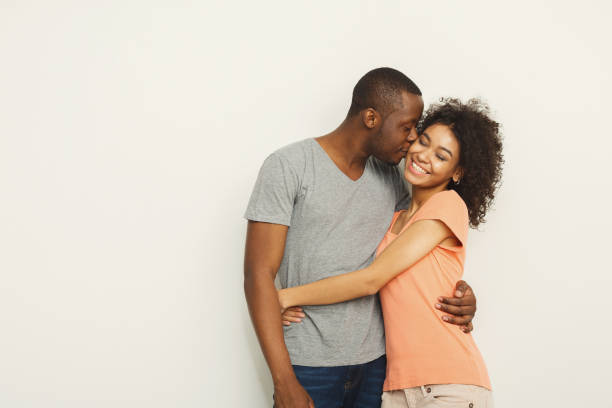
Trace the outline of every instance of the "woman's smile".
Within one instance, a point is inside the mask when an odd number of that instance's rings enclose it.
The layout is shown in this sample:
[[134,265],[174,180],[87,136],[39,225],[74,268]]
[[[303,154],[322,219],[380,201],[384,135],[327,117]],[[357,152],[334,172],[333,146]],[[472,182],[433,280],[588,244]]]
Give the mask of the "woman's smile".
[[422,176],[430,173],[417,164],[414,160],[410,159],[410,163],[409,170],[414,174],[418,176]]

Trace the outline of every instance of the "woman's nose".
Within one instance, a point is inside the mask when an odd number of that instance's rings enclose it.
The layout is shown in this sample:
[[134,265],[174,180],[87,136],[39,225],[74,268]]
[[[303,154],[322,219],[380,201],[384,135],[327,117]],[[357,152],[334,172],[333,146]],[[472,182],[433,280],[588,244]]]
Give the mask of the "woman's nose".
[[428,154],[428,150],[423,150],[421,151],[416,153],[416,155],[415,155],[418,162],[423,163],[427,163],[428,161],[429,156]]

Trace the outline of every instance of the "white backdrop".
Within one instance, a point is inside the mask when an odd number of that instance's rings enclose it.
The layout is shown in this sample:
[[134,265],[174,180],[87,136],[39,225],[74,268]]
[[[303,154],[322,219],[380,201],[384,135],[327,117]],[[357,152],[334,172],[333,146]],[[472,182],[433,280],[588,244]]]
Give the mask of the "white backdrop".
[[474,334],[489,368],[498,407],[535,407],[612,406],[607,390],[611,362],[609,245],[612,147],[609,122],[612,60],[609,49],[611,6],[606,2],[470,2],[286,2],[88,1],[0,1],[0,407],[271,407],[271,382],[249,320],[242,289],[242,268],[245,226],[242,216],[261,162],[271,151],[294,141],[327,133],[338,125],[346,113],[354,83],[369,69],[386,65],[402,70],[422,88],[427,103],[441,96],[483,96],[490,103],[505,131],[505,181],[486,225],[471,234],[465,279],[476,289],[479,305]]

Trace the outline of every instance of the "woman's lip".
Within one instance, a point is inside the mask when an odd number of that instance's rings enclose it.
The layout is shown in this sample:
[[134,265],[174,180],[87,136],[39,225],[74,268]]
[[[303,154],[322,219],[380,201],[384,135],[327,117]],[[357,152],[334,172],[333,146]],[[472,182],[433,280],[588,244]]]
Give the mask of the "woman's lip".
[[424,176],[430,174],[428,173],[422,173],[418,172],[414,169],[412,165],[414,161],[412,160],[410,160],[410,162],[408,166],[410,172],[415,175],[420,176]]

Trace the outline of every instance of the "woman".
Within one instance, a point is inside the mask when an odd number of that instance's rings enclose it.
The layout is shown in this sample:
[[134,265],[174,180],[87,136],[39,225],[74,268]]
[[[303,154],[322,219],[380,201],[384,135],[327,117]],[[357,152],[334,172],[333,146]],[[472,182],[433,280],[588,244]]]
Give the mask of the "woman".
[[449,98],[429,108],[419,127],[419,138],[410,148],[406,156],[404,176],[413,187],[409,209],[395,213],[390,227],[378,248],[375,261],[367,268],[300,286],[279,290],[279,300],[283,310],[292,306],[336,303],[380,292],[386,334],[387,370],[382,399],[382,408],[402,407],[419,408],[439,406],[472,408],[492,406],[491,386],[485,364],[471,336],[441,322],[443,313],[432,306],[438,294],[453,291],[454,283],[462,277],[468,228],[482,224],[500,179],[503,160],[499,125],[488,116],[488,106],[474,99],[465,103]]

